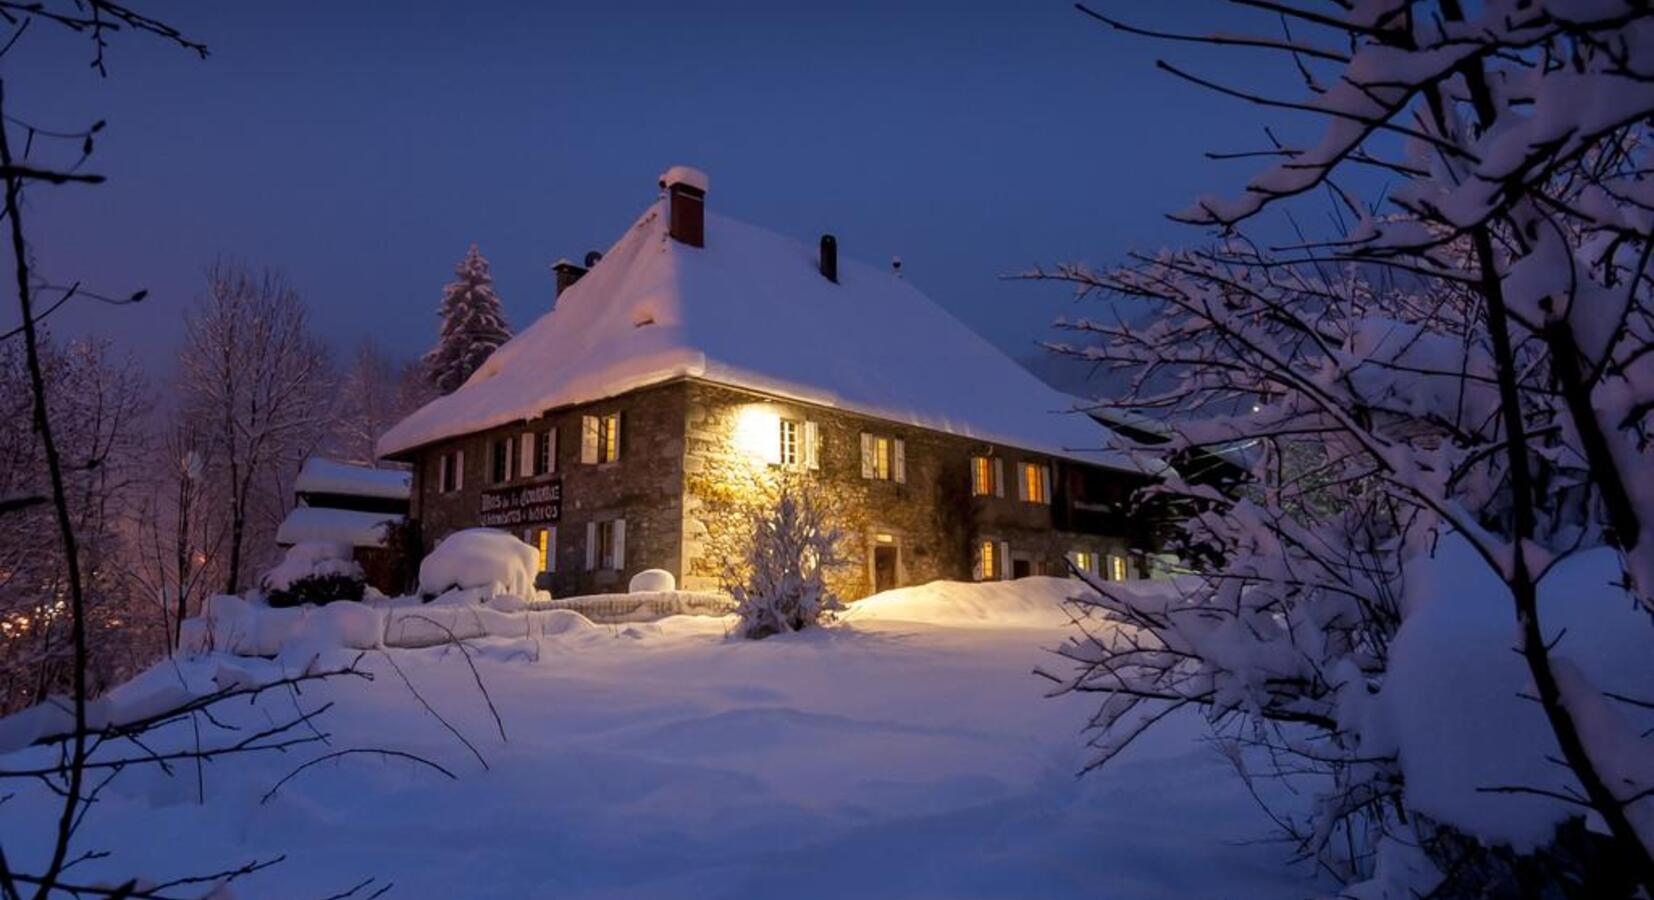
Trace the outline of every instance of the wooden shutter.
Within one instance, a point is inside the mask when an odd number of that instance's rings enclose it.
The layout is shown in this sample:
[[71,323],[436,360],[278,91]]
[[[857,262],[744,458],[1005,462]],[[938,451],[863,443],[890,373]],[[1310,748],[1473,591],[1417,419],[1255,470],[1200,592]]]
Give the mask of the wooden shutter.
[[547,547],[544,571],[555,572],[557,567],[557,539],[558,529],[556,525],[549,525],[546,530]]
[[1019,462],[1015,466],[1016,498],[1020,501],[1025,501],[1029,499],[1027,495],[1027,474],[1026,470],[1027,464]]
[[820,436],[818,422],[807,420],[803,423],[802,436],[802,450],[805,467],[811,470],[818,470],[820,466]]
[[876,452],[874,439],[870,433],[861,432],[861,474],[864,479],[871,479],[876,477],[876,469],[875,456]]
[[626,523],[624,519],[616,519],[613,523],[613,568],[618,571],[625,569],[625,547]]
[[898,483],[905,483],[906,479],[905,448],[905,442],[898,438],[893,441],[892,477]]
[[587,522],[586,533],[586,547],[585,551],[586,567],[588,571],[595,570],[597,566],[597,525],[595,521]]
[[1011,567],[1010,548],[1008,541],[1001,541],[999,545],[999,553],[996,561],[998,570],[997,575],[1000,579],[1009,579],[1012,571]]
[[465,471],[464,458],[464,449],[455,450],[454,458],[455,476],[455,491],[464,490],[464,475]]
[[536,461],[537,437],[534,433],[526,433],[518,437],[519,464],[518,469],[519,477],[528,477],[538,474]]
[[992,492],[996,497],[1004,497],[1003,457],[993,457],[993,470],[992,477],[993,481]]
[[555,473],[558,468],[558,439],[559,435],[558,428],[554,427],[543,434],[547,444],[547,473]]
[[1042,501],[1049,506],[1052,502],[1053,494],[1053,478],[1054,474],[1051,466],[1047,464],[1043,466],[1044,491]]
[[449,483],[450,468],[452,460],[450,454],[442,453],[438,459],[437,493],[445,493],[450,490]]
[[599,433],[600,422],[596,416],[582,416],[582,439],[580,460],[584,464],[594,464],[598,462]]

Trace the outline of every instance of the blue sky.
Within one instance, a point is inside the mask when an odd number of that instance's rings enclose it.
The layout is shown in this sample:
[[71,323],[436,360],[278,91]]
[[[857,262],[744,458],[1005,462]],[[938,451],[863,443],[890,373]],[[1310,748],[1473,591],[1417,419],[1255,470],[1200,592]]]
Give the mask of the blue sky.
[[[213,50],[207,61],[153,39],[116,38],[105,79],[88,68],[89,44],[37,27],[0,65],[10,112],[56,129],[109,120],[91,168],[110,176],[106,187],[36,190],[28,209],[38,262],[47,277],[120,293],[146,286],[153,294],[140,310],[82,306],[55,319],[59,332],[107,334],[161,375],[174,357],[181,309],[199,293],[203,266],[219,253],[286,269],[310,303],[317,327],[342,349],[369,333],[396,352],[413,356],[433,343],[441,288],[470,241],[489,257],[513,327],[523,327],[551,304],[550,262],[607,246],[655,194],[654,176],[671,163],[693,164],[711,174],[711,208],[807,240],[832,230],[846,255],[881,264],[900,255],[907,277],[993,342],[1022,355],[1069,303],[1064,292],[1000,279],[1037,263],[1116,260],[1127,252],[1201,237],[1162,218],[1203,191],[1239,188],[1249,169],[1207,162],[1203,150],[1255,148],[1263,141],[1256,111],[1154,71],[1154,58],[1169,54],[1208,75],[1290,87],[1290,77],[1271,56],[1173,47],[1115,33],[1061,2],[773,4],[211,3],[182,0],[154,9]],[[1112,11],[1160,27],[1231,30],[1248,22],[1216,3],[1113,4]]]

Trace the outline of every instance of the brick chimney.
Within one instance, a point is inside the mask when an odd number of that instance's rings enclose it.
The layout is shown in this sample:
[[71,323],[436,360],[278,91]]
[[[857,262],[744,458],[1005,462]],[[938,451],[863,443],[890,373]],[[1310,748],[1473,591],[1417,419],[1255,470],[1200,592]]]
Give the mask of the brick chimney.
[[558,297],[583,276],[588,271],[587,267],[583,267],[563,258],[554,263],[551,268],[555,275],[556,295]]
[[819,267],[822,275],[831,282],[838,283],[838,260],[836,238],[831,234],[823,234],[820,239],[819,250]]
[[704,210],[709,181],[703,172],[687,166],[673,166],[660,176],[659,185],[668,194],[669,224],[669,233],[672,238],[689,246],[704,247]]

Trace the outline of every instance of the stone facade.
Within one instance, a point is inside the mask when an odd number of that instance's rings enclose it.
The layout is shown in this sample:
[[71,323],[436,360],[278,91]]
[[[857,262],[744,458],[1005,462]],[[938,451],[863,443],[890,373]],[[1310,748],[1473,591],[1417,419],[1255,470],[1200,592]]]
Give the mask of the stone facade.
[[[832,577],[839,594],[852,600],[873,592],[882,570],[886,584],[909,585],[940,579],[968,580],[976,575],[982,542],[1010,550],[1002,573],[1059,574],[1066,571],[1065,555],[1076,551],[1123,556],[1143,538],[1118,510],[1141,478],[970,439],[685,378],[627,393],[607,401],[552,411],[533,422],[504,426],[416,450],[413,510],[426,551],[448,533],[479,524],[483,492],[499,487],[489,483],[490,446],[501,438],[557,428],[556,472],[540,479],[515,477],[508,485],[559,482],[562,500],[550,584],[558,596],[622,590],[630,576],[645,568],[666,568],[688,589],[720,588],[729,549],[739,545],[751,508],[767,486],[788,475],[813,482],[830,502],[846,538],[843,549],[849,563]],[[1018,500],[1012,483],[1004,484],[1006,496],[972,496],[972,460],[974,456],[997,457],[1007,483],[1023,461],[1050,468],[1049,503]],[[810,424],[817,437],[818,464],[784,466],[751,445],[779,439],[776,428],[781,419]],[[621,414],[619,460],[595,465],[580,463],[581,417]],[[587,569],[587,522],[625,520],[624,562],[618,570]],[[902,441],[905,478],[863,478],[862,433]],[[463,487],[440,492],[441,456],[463,449]],[[513,523],[519,533],[541,523]]]

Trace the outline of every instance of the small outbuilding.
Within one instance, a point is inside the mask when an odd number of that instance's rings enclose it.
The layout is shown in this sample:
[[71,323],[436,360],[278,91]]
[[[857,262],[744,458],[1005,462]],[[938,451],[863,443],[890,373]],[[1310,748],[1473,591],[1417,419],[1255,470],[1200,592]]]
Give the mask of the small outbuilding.
[[327,542],[351,545],[354,559],[362,566],[368,584],[387,594],[399,593],[407,586],[410,559],[405,547],[416,538],[408,533],[408,514],[412,485],[412,472],[400,469],[378,469],[314,457],[306,460],[294,485],[295,505],[277,528],[277,545],[286,548],[302,542]]

